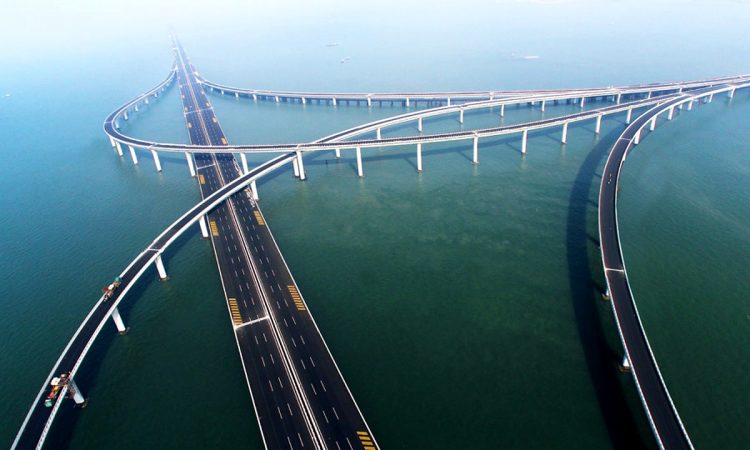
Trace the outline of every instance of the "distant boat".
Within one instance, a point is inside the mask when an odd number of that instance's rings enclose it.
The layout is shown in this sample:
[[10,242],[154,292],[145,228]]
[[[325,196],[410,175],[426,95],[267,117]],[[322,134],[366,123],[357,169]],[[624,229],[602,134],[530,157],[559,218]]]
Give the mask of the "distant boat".
[[336,42],[330,42],[332,43],[328,43],[324,46],[329,47],[336,47],[340,45],[340,43]]
[[527,56],[523,56],[522,59],[527,60],[535,60],[540,59],[540,56],[536,55],[525,55]]
[[342,58],[340,61],[341,64],[345,63],[351,60],[351,58],[349,57],[344,57],[346,58]]

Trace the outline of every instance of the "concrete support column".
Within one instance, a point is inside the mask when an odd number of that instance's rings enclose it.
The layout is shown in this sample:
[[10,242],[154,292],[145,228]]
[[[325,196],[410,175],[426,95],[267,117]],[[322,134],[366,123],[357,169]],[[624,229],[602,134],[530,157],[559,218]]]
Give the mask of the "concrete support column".
[[633,108],[629,108],[627,111],[626,120],[626,124],[630,124],[631,123]]
[[565,144],[567,141],[568,126],[568,122],[565,122],[563,125],[562,132],[561,143]]
[[692,110],[693,104],[693,100],[690,100],[687,105],[687,110],[690,111]]
[[707,103],[711,103],[713,99],[713,94],[710,94],[708,97]]
[[356,147],[356,152],[357,170],[359,178],[363,177],[363,169],[362,164],[361,149],[360,147]]
[[221,94],[224,95],[225,95],[225,91],[223,90],[221,90]]
[[332,100],[332,106],[337,106],[337,101],[335,97],[333,97]]
[[275,96],[275,103],[280,103],[280,100],[278,96]]
[[75,382],[72,378],[68,380],[68,390],[74,402],[78,405],[84,404],[86,400]]
[[479,137],[474,135],[473,140],[473,149],[472,162],[473,164],[477,164],[479,163],[478,158],[478,143]]
[[601,129],[601,124],[603,115],[598,115],[596,120],[595,133],[595,134],[599,134]]
[[195,178],[196,174],[195,167],[194,168],[193,160],[192,156],[190,152],[185,152],[185,154],[189,170],[190,176]]
[[235,96],[238,100],[239,97],[239,93],[237,92],[235,92]]
[[616,97],[616,104],[619,104],[621,101],[622,94],[620,93],[618,93]]
[[304,168],[302,155],[301,151],[297,150],[296,152],[296,156],[299,172],[299,176],[300,180],[305,180],[306,177]]
[[252,94],[253,101],[257,101],[257,94],[255,93]]
[[459,120],[460,124],[463,124],[464,122],[464,111],[465,110],[461,109],[459,115]]
[[199,224],[202,238],[206,239],[209,238],[208,230],[206,220],[206,216],[202,215],[199,220]]
[[136,113],[137,112],[139,111],[139,107],[137,102],[134,107]]
[[736,89],[734,87],[730,92],[729,90],[728,97],[729,99],[733,99],[735,92]]
[[245,153],[240,153],[241,164],[242,166],[243,174],[247,174],[249,171],[248,165],[247,158]]
[[640,131],[641,130],[637,131],[634,137],[633,142],[636,145],[638,145],[640,141]]
[[306,99],[303,97],[301,97],[301,103],[304,105],[306,105]]
[[650,131],[654,131],[655,130],[656,122],[658,115],[656,115],[651,119],[649,129]]
[[111,145],[113,148],[116,147],[116,142],[110,135],[109,138]]
[[152,149],[151,151],[154,161],[155,166],[157,171],[161,173],[162,169],[158,155],[156,151]]
[[451,99],[449,96],[447,99],[447,106],[451,106]]
[[420,117],[418,119],[418,131],[421,132],[423,131],[423,119],[424,118]]
[[259,200],[259,196],[257,188],[256,182],[257,181],[253,180],[250,185],[251,190],[252,194],[254,200]]
[[299,177],[299,168],[296,156],[292,161],[294,175],[295,177]]
[[405,103],[405,107],[410,107],[410,99],[407,97],[406,96]]
[[667,120],[672,120],[674,111],[674,106],[672,107],[670,107],[668,111],[668,115]]
[[124,113],[124,116],[123,116],[126,121],[129,119],[128,113],[126,110]]
[[586,98],[585,97],[581,97],[580,104],[580,108],[583,108],[585,106],[585,102]]
[[115,145],[117,152],[118,156],[123,156],[123,151],[121,146],[118,142],[116,146]]
[[145,97],[144,101],[147,106],[149,103],[149,97]]
[[376,139],[380,140],[381,138],[381,128],[377,128],[376,131]]
[[647,97],[647,99],[651,99],[652,95],[652,93],[653,92],[649,91]]
[[522,134],[522,143],[521,150],[522,154],[526,154],[527,152],[527,139],[528,131],[529,130],[525,129]]
[[422,172],[422,145],[421,143],[417,143],[417,168],[418,172]]
[[340,148],[335,148],[335,156],[337,159],[341,158]]
[[[129,148],[130,155],[134,165],[137,165],[138,164],[138,160],[137,155],[133,146],[128,146]],[[119,142],[118,145],[119,147]]]
[[115,324],[119,334],[124,335],[122,334],[126,334],[128,329],[126,328],[118,309],[116,307],[112,312],[111,316]]
[[371,107],[372,105],[372,100],[368,95],[367,100],[368,107]]
[[505,104],[502,104],[500,107],[500,117],[504,117],[505,108]]
[[547,101],[543,100],[542,99],[540,108],[543,113],[545,110],[545,106],[546,102]]
[[164,281],[168,279],[167,274],[162,259],[162,258],[160,253],[157,257],[155,262],[159,277],[161,281]]

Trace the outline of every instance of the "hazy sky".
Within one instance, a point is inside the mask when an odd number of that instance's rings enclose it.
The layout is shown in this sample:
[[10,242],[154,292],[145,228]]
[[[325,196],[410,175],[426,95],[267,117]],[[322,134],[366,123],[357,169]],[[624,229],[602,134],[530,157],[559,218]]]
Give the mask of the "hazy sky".
[[[351,50],[359,58],[385,58],[393,54],[406,55],[416,63],[437,64],[442,48],[447,59],[460,60],[463,56],[495,58],[513,51],[554,57],[567,62],[575,59],[590,60],[606,53],[620,56],[609,63],[624,64],[637,63],[641,54],[647,54],[652,62],[663,53],[665,64],[687,65],[709,54],[724,63],[718,72],[750,70],[746,52],[746,28],[750,15],[750,2],[733,1],[647,0],[480,0],[426,1],[389,0],[383,1],[305,0],[184,0],[179,2],[163,0],[128,0],[108,1],[86,0],[9,0],[2,6],[0,17],[0,68],[22,70],[49,60],[63,61],[107,53],[115,63],[127,63],[133,55],[154,52],[148,61],[169,60],[168,35],[172,26],[188,46],[191,53],[210,63],[211,46],[233,46],[249,59],[259,47],[273,48],[274,54],[302,60],[310,53],[305,44],[338,41],[361,45]],[[268,64],[274,63],[272,55],[267,54]]]

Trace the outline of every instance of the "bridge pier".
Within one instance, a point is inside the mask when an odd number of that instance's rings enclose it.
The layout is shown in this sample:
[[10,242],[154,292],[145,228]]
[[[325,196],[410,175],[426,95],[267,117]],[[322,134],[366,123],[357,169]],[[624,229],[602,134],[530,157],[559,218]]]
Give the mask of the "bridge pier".
[[78,405],[85,405],[86,401],[80,390],[75,382],[76,381],[72,378],[68,380],[68,390],[73,401]]
[[600,114],[600,115],[597,116],[595,128],[595,134],[600,134],[602,118],[604,116]]
[[654,131],[655,129],[656,124],[656,120],[658,116],[659,115],[656,115],[651,119],[649,129],[650,131]]
[[296,156],[292,161],[294,175],[295,177],[299,177],[299,168]]
[[616,97],[616,104],[620,104],[622,95],[621,93],[618,93]]
[[111,145],[113,148],[116,147],[116,143],[114,139],[110,135],[109,138]]
[[451,106],[451,99],[449,96],[447,99],[447,106]]
[[652,92],[650,91],[648,91],[647,99],[651,99],[652,95]]
[[633,109],[632,107],[627,110],[626,120],[626,124],[628,124],[628,126],[631,122]]
[[546,102],[547,101],[543,100],[541,102],[540,108],[541,112],[544,112],[545,110],[545,106]]
[[254,200],[259,200],[259,196],[256,183],[256,180],[253,180],[250,184],[250,186],[252,194]]
[[118,156],[123,156],[123,151],[121,146],[118,141],[117,145],[115,145]]
[[306,99],[303,97],[301,97],[301,103],[304,105],[306,105]]
[[460,108],[459,118],[459,122],[460,124],[464,124],[464,112],[463,107],[461,110]]
[[206,222],[206,216],[202,215],[199,220],[199,224],[202,238],[206,239],[209,238],[208,230]]
[[341,157],[340,148],[336,148],[334,149],[335,153],[335,157],[338,159],[342,158]]
[[735,92],[736,88],[733,88],[730,92],[729,90],[728,97],[729,99],[733,99]]
[[562,144],[566,144],[567,142],[568,124],[570,123],[566,122],[563,125],[562,131],[561,142]]
[[379,126],[376,130],[376,139],[380,140],[381,138],[381,129]]
[[185,152],[185,154],[189,170],[189,172],[191,177],[195,177],[196,175],[195,167],[194,166],[192,156],[190,152]]
[[631,369],[631,367],[628,356],[626,353],[623,357],[620,367],[620,370],[624,372],[629,372]]
[[119,334],[122,335],[126,334],[128,330],[128,327],[126,327],[117,307],[115,307],[111,315],[112,319],[115,324]]
[[166,281],[168,278],[163,261],[160,252],[157,257],[155,262],[159,277],[161,281]]
[[694,101],[692,99],[688,102],[687,109],[689,111],[691,111],[693,106]]
[[424,118],[420,117],[418,119],[418,131],[421,132],[423,131],[423,119]]
[[410,107],[410,100],[407,96],[405,99],[405,107]]
[[527,152],[527,141],[528,129],[524,129],[522,133],[522,141],[521,151],[524,156]]
[[[129,150],[131,158],[134,164],[134,165],[138,165],[138,160],[134,147],[129,145]],[[119,142],[118,145],[119,147]]]
[[633,139],[633,143],[634,145],[638,145],[640,141],[640,137],[641,133],[640,130],[638,130],[635,135]]
[[129,118],[128,113],[126,110],[124,113],[124,120],[126,120],[126,122]]
[[235,92],[235,98],[239,99],[239,93],[237,92]]
[[301,151],[297,150],[296,153],[296,157],[298,164],[299,176],[300,180],[305,180],[306,177],[304,168],[302,155]]
[[472,162],[473,164],[477,164],[479,163],[478,158],[478,142],[479,138],[476,134],[473,138],[473,149]]
[[247,174],[249,171],[248,165],[247,158],[245,153],[240,153],[241,164],[242,166],[243,174]]
[[504,117],[505,108],[505,104],[502,104],[500,107],[500,116],[501,118]]
[[363,176],[362,158],[361,155],[361,147],[356,147],[356,153],[357,169],[358,175],[361,179]]
[[278,103],[276,104],[280,103],[280,100],[278,96],[275,96],[275,103]]
[[580,104],[580,108],[584,108],[585,104],[586,97],[585,99],[585,97],[581,97]]
[[709,94],[708,98],[707,103],[711,103],[713,99],[713,93],[711,94]]
[[255,93],[253,93],[252,96],[253,101],[256,102],[257,102],[257,94]]
[[139,107],[137,102],[134,106],[135,112],[139,112]]
[[422,145],[421,143],[417,143],[417,169],[418,173],[423,171],[422,164]]
[[144,102],[147,106],[149,103],[149,98],[147,95],[144,99]]
[[370,96],[367,97],[367,102],[368,108],[371,107],[372,107],[372,100]]
[[673,105],[672,107],[670,107],[668,111],[668,115],[667,120],[671,121],[673,119],[674,107]]
[[161,173],[162,169],[158,155],[156,150],[151,149],[151,151],[154,161],[155,166],[157,171]]

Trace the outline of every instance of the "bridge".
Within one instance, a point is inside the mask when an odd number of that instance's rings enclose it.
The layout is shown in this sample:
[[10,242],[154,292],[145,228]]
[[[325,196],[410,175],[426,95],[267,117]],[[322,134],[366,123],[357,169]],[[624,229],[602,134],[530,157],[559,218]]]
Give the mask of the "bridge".
[[618,330],[625,349],[622,367],[631,370],[643,404],[658,443],[661,448],[674,449],[693,449],[692,443],[670,396],[643,328],[628,280],[620,244],[616,206],[620,171],[629,151],[640,142],[641,136],[647,126],[653,131],[659,114],[667,113],[667,120],[672,120],[675,110],[685,105],[691,110],[694,102],[703,99],[711,101],[713,96],[727,91],[732,97],[736,89],[750,86],[746,83],[741,85],[705,88],[698,91],[679,95],[651,108],[640,116],[624,130],[614,145],[606,162],[601,181],[599,199],[599,230],[601,255],[607,283],[607,296],[611,299]]
[[[617,176],[629,149],[638,144],[644,127],[655,128],[657,116],[666,112],[670,121],[677,109],[691,109],[700,98],[709,101],[718,93],[733,93],[750,85],[749,76],[589,90],[526,91],[501,99],[490,99],[417,111],[355,127],[309,143],[273,145],[229,145],[203,87],[209,85],[196,72],[178,41],[174,42],[175,64],[162,82],[109,115],[103,128],[122,157],[122,144],[129,145],[131,154],[137,164],[134,145],[152,150],[157,170],[161,170],[156,150],[185,152],[191,175],[198,179],[203,200],[174,222],[131,262],[120,275],[122,283],[111,298],[101,297],[78,328],[40,389],[13,443],[13,448],[41,448],[63,400],[69,396],[77,403],[85,400],[74,378],[90,347],[110,317],[120,332],[127,330],[117,308],[130,289],[153,264],[161,280],[168,278],[161,255],[181,235],[197,222],[203,237],[211,239],[241,360],[266,448],[377,448],[377,444],[322,337],[281,254],[258,205],[257,180],[291,163],[300,179],[304,179],[303,152],[329,150],[356,148],[359,176],[363,175],[360,148],[417,144],[419,171],[421,167],[421,144],[472,139],[474,143],[474,163],[478,162],[477,138],[521,132],[524,154],[528,131],[562,125],[562,143],[566,141],[568,123],[596,119],[596,134],[605,115],[626,112],[628,125],[608,159],[600,197],[600,231],[603,261],[617,325],[625,348],[624,365],[632,368],[634,379],[659,445],[664,448],[688,448],[692,446],[656,365],[630,293],[617,235],[616,206]],[[596,97],[611,99],[611,105],[562,116],[503,127],[479,130],[381,139],[380,128],[413,120],[420,121],[425,117],[458,112],[461,123],[465,109],[500,106],[511,104],[535,103],[543,110],[546,101],[575,101],[583,108],[585,100]],[[165,144],[136,140],[118,132],[117,121],[159,95],[177,79],[191,144]],[[64,373],[70,378],[50,408],[44,405],[52,378]],[[243,152],[284,152],[255,168],[249,169]],[[347,140],[376,130],[376,139]],[[631,122],[633,110],[648,107],[648,111]],[[237,164],[234,154],[239,153],[242,169]],[[290,319],[294,332],[288,331]]]

